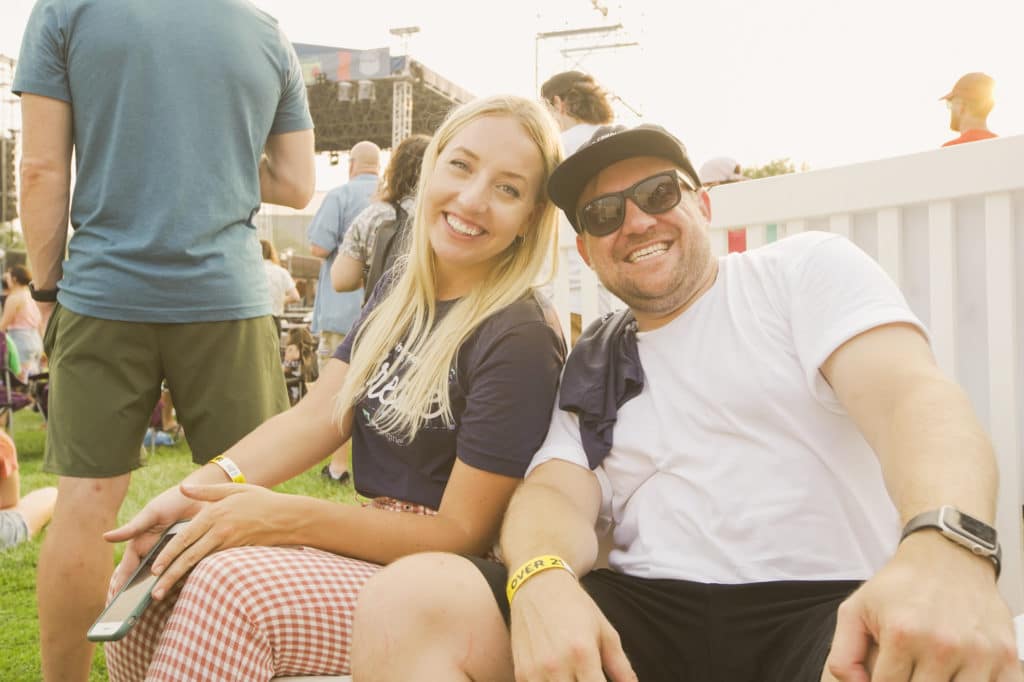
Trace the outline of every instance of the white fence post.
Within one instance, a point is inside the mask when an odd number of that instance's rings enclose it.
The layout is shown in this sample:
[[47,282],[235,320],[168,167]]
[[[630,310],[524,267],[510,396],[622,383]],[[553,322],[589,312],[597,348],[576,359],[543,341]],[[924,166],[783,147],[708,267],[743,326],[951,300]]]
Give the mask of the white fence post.
[[878,262],[898,286],[902,286],[902,249],[901,214],[898,208],[889,207],[878,211],[877,218]]
[[[986,286],[988,321],[990,433],[1000,463],[1000,490],[999,513],[1002,528],[1020,528],[1022,508],[1022,464],[1017,453],[1021,413],[1020,399],[1015,381],[1021,351],[1017,336],[1015,267],[1014,262],[1015,249],[1010,194],[1000,193],[985,197]],[[1017,533],[1003,533],[1001,538],[1004,550],[1004,575],[1015,576],[1001,582],[1004,593],[1018,611],[1024,606],[1024,585],[1020,579],[1024,571],[1022,567],[1022,539],[1019,529]]]
[[929,203],[929,325],[933,341],[933,349],[939,367],[950,377],[957,377],[956,344],[956,300],[955,293],[957,280],[953,207],[949,200]]

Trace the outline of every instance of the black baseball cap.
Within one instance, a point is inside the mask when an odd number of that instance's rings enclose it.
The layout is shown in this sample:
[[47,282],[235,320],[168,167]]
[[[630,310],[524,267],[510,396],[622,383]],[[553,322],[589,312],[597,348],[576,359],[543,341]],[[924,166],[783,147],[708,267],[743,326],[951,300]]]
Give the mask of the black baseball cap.
[[556,168],[548,181],[547,190],[553,202],[564,211],[574,229],[580,233],[576,215],[578,199],[587,183],[604,168],[623,160],[639,156],[650,156],[663,158],[677,165],[690,182],[692,191],[701,188],[701,182],[688,157],[683,143],[662,127],[654,124],[643,124],[632,128],[622,125],[609,125],[598,128],[590,139]]

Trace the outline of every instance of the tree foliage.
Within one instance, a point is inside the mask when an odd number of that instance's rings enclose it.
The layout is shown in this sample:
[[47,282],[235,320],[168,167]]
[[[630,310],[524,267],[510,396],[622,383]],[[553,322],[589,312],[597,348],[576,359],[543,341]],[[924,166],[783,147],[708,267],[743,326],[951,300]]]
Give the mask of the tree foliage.
[[24,251],[26,248],[23,236],[21,232],[8,225],[0,228],[0,248],[6,251]]
[[804,171],[808,170],[808,166],[805,162],[798,169],[795,165],[788,157],[771,161],[761,166],[742,169],[742,174],[748,178],[754,179],[789,174],[799,171]]

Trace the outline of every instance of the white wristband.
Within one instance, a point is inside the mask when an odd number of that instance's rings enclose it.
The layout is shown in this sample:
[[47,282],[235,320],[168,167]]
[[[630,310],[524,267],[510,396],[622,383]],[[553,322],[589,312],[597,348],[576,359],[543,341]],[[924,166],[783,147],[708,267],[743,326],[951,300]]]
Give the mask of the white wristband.
[[246,478],[237,465],[229,458],[222,455],[218,455],[209,461],[215,464],[223,470],[234,483],[246,483]]

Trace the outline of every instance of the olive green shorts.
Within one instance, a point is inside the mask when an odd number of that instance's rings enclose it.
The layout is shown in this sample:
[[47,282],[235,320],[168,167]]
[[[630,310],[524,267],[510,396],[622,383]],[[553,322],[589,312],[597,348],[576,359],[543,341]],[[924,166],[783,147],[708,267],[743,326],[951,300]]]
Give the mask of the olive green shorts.
[[161,381],[166,378],[176,411],[197,464],[206,462],[272,416],[289,407],[275,327],[271,316],[239,320],[172,324],[113,321],[80,315],[58,305],[48,324],[43,344],[49,360],[49,409],[43,470],[70,477],[101,478],[118,476],[139,467],[141,443],[160,395]]

